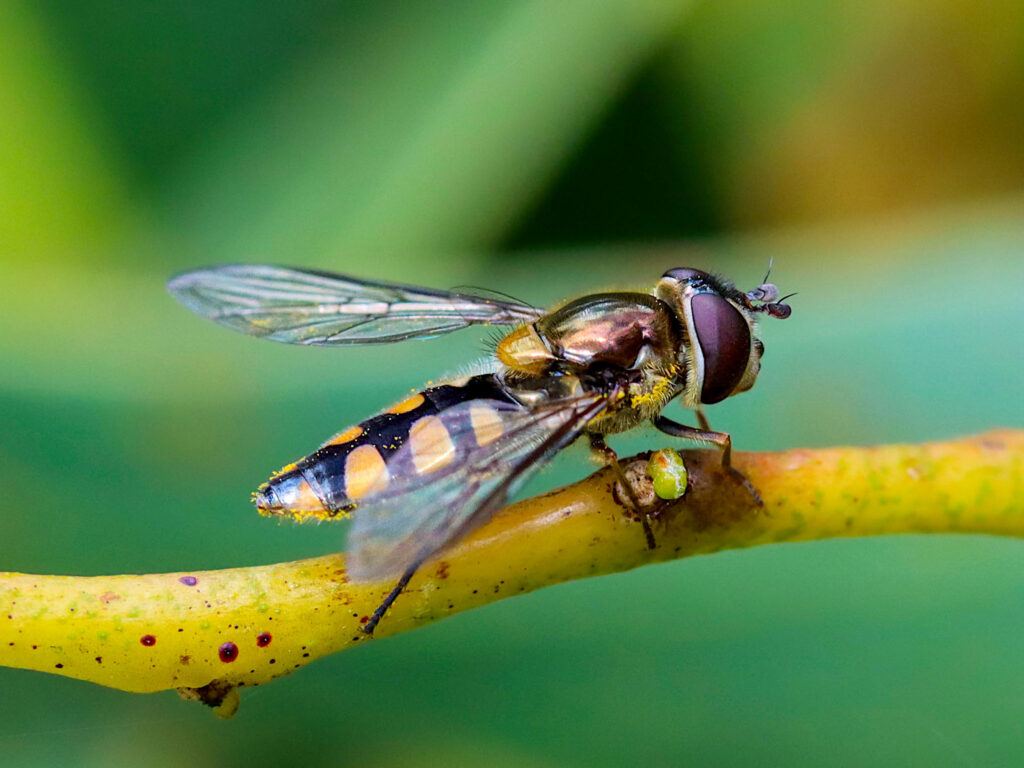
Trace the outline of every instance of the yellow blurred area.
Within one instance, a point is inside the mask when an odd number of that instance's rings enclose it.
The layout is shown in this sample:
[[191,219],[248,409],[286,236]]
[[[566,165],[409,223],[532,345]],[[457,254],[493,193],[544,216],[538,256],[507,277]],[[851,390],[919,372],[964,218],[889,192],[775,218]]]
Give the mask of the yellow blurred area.
[[816,73],[814,84],[794,103],[746,133],[750,145],[730,155],[736,162],[723,171],[729,175],[730,212],[736,224],[766,226],[783,222],[803,222],[885,214],[901,208],[914,208],[1020,192],[1024,186],[1024,146],[1021,141],[1024,113],[1024,5],[1008,0],[981,2],[946,0],[939,2],[869,2],[850,5],[837,21],[845,31],[831,56]]
[[52,46],[44,24],[19,2],[5,4],[3,22],[0,26],[0,248],[0,260],[34,260],[76,261],[95,252],[95,243],[110,233],[113,223],[131,214],[126,207],[116,150],[105,142],[90,96],[79,92],[71,67]]

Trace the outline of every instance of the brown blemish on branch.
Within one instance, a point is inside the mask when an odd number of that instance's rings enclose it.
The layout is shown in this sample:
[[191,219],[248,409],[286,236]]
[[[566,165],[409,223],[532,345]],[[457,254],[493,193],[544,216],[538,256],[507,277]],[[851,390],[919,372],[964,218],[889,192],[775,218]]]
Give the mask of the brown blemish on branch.
[[[604,469],[573,485],[510,506],[487,525],[444,554],[444,561],[426,564],[377,629],[378,638],[408,630],[460,611],[560,582],[629,569],[654,562],[768,543],[914,532],[975,533],[1024,537],[1024,431],[1001,431],[970,439],[929,444],[737,454],[733,460],[761,492],[766,505],[757,508],[745,488],[722,472],[717,451],[685,451],[690,486],[683,499],[654,503],[653,528],[657,547],[648,549],[641,526],[616,503],[611,473]],[[262,684],[320,657],[367,640],[358,627],[391,588],[391,583],[359,585],[347,580],[342,554],[295,562],[219,571],[129,576],[73,577],[0,573],[0,615],[12,617],[0,623],[0,664],[62,674],[130,691],[145,692],[174,688],[228,716],[237,706],[237,687]],[[636,466],[646,466],[646,457],[624,460],[642,501],[654,495]],[[252,640],[264,633],[273,637],[273,654]],[[198,578],[203,590],[182,589],[182,578]],[[139,636],[159,637],[155,645],[140,644]]]
[[182,699],[189,701],[197,701],[213,709],[216,714],[223,719],[227,719],[233,716],[237,710],[240,703],[240,696],[237,686],[225,680],[216,680],[199,688],[179,688],[178,692]]

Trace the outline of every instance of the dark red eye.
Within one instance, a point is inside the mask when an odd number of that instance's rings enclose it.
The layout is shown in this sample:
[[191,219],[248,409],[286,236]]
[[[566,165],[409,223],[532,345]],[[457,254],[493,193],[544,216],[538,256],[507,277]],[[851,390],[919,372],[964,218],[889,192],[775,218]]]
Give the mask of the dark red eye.
[[745,371],[749,360],[751,340],[749,326],[739,311],[722,297],[714,293],[702,293],[692,297],[691,304],[694,328],[704,361],[704,379],[700,402],[707,404],[719,402],[729,396],[737,386]]

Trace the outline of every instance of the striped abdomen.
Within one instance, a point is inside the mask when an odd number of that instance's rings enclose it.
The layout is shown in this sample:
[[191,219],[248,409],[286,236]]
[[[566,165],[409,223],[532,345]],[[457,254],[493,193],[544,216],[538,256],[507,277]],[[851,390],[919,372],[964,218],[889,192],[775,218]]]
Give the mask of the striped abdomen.
[[[309,456],[285,467],[257,491],[254,498],[261,513],[302,519],[311,518],[329,519],[354,509],[361,499],[383,491],[400,479],[406,481],[428,477],[453,462],[460,451],[472,450],[499,438],[503,430],[501,414],[488,401],[504,408],[518,405],[491,373],[472,377],[457,384],[444,384],[415,394],[384,412],[338,434]],[[463,403],[471,403],[468,407],[452,408]]]

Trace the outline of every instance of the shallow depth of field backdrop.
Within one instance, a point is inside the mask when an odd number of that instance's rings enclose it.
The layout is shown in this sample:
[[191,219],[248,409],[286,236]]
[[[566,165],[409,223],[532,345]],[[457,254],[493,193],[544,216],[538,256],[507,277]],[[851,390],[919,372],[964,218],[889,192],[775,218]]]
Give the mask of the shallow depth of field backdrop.
[[[708,412],[742,449],[928,440],[1024,423],[1024,5],[1014,0],[820,2],[736,0],[588,0],[144,3],[7,1],[0,19],[0,570],[88,574],[225,567],[309,556],[342,548],[345,526],[295,527],[258,518],[248,493],[273,470],[417,386],[482,354],[482,334],[471,331],[440,341],[353,350],[291,348],[237,336],[191,315],[164,293],[164,280],[180,269],[223,262],[278,262],[442,287],[482,284],[543,304],[592,289],[649,286],[669,266],[715,269],[752,288],[773,256],[779,288],[798,292],[789,321],[766,321],[764,373],[754,390]],[[727,553],[544,590],[343,653],[244,696],[238,717],[227,723],[169,693],[140,697],[44,674],[0,669],[0,761],[6,765],[383,766],[846,765],[993,765],[1017,762],[1024,749],[1024,541],[934,536],[824,542]],[[530,485],[535,492],[592,471],[585,450],[573,448]],[[642,433],[613,443],[626,452],[666,444],[666,437]]]

